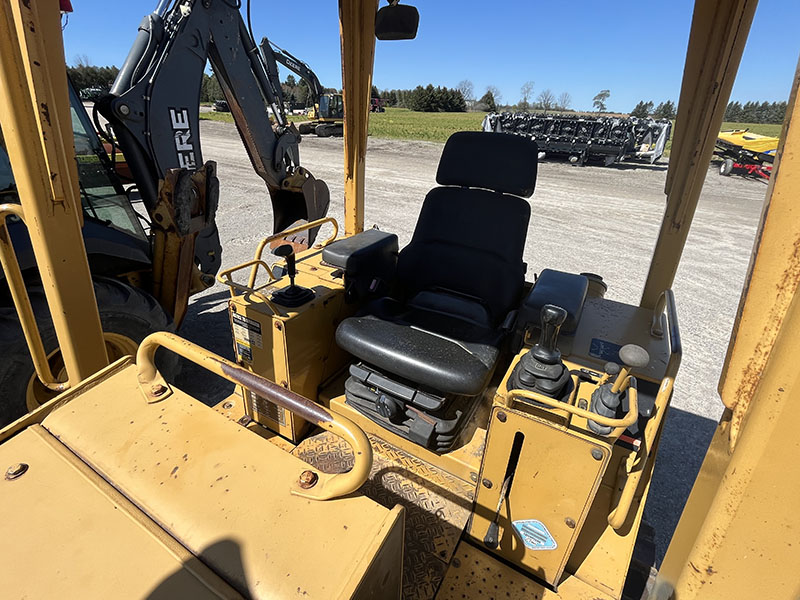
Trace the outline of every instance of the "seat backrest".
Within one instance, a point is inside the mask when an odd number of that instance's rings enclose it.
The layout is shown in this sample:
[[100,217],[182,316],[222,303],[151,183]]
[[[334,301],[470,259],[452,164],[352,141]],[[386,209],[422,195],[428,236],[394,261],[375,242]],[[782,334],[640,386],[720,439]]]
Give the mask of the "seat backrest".
[[452,135],[444,148],[436,180],[443,186],[433,189],[425,198],[411,242],[401,251],[398,261],[398,281],[404,294],[409,297],[422,290],[440,288],[479,299],[485,304],[495,322],[500,321],[519,300],[524,283],[523,254],[530,215],[530,204],[519,196],[530,197],[535,187],[538,149],[534,141],[509,134],[476,132],[462,132]]

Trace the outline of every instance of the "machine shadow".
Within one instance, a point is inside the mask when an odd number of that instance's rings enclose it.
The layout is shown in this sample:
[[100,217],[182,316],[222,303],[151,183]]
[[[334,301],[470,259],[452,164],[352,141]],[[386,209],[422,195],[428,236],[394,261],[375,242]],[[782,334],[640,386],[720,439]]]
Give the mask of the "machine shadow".
[[621,163],[614,163],[607,168],[619,170],[636,170],[659,171],[668,171],[668,164],[653,164],[643,163],[627,162]]
[[717,425],[717,421],[676,408],[671,407],[667,416],[661,437],[652,480],[643,520],[655,529],[655,567],[660,566],[702,463],[708,447]]
[[[228,539],[222,539],[203,550],[200,554],[201,558],[192,557],[184,561],[181,567],[165,579],[147,595],[146,600],[173,600],[177,598],[185,598],[190,587],[189,582],[193,581],[197,587],[202,587],[207,592],[204,585],[200,584],[191,574],[199,572],[211,574],[211,584],[215,583],[230,593],[229,585],[245,597],[251,596],[243,563],[241,557],[241,548],[235,541]],[[215,574],[208,571],[207,562],[226,565],[227,569],[224,580],[220,581]]]
[[[227,299],[231,296],[226,289],[196,297],[190,301],[187,314],[179,332],[182,337],[212,352],[230,360],[235,360],[229,316],[227,308]],[[181,370],[175,382],[177,387],[208,405],[212,406],[231,394],[235,385],[186,360],[181,359]]]

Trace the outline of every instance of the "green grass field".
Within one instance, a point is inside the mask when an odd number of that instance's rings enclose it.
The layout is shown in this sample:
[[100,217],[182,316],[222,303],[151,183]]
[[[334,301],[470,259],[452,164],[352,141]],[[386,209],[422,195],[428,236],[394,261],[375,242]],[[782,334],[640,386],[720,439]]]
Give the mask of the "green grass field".
[[[207,120],[232,123],[234,122],[231,112],[220,112],[212,111],[210,112],[201,112],[199,115],[200,120]],[[289,115],[289,120],[295,123],[308,120],[304,115]]]
[[[374,113],[370,114],[369,135],[381,138],[435,141],[444,142],[454,132],[464,130],[478,130],[486,113],[426,113],[397,108],[388,108],[385,113]],[[231,113],[209,112],[200,113],[200,119],[227,122],[234,122]],[[296,123],[308,120],[302,115],[290,115],[289,119]]]
[[374,113],[370,115],[369,128],[369,135],[380,138],[419,140],[445,142],[453,132],[467,130],[478,130],[486,113],[479,112],[463,113],[429,113],[415,112],[407,109],[389,108],[383,113]]
[[774,137],[780,137],[782,124],[769,124],[747,123],[737,123],[723,122],[722,126],[722,130],[743,129],[749,129],[752,133]]
[[[388,108],[385,113],[374,113],[370,115],[368,135],[379,138],[432,141],[443,142],[454,132],[465,130],[478,130],[486,113],[480,112],[458,113],[423,113],[400,108]],[[776,137],[780,135],[782,124],[772,124],[732,123],[724,122],[722,130],[737,129],[748,129],[754,133]],[[230,113],[207,112],[199,114],[201,119],[229,122],[234,122]],[[290,120],[294,122],[300,122],[307,119],[301,115],[291,115]],[[671,146],[671,139],[667,146],[667,156]]]

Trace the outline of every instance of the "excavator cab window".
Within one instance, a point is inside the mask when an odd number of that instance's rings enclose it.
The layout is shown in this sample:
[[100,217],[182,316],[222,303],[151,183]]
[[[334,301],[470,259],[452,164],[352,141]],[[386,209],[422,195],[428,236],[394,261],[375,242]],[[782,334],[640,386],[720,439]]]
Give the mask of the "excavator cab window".
[[113,170],[108,156],[74,88],[70,84],[70,109],[83,210],[86,216],[99,220],[110,226],[146,240],[145,232],[126,192]]
[[319,101],[320,111],[319,118],[328,119],[342,119],[344,114],[344,109],[342,96],[338,94],[326,94],[321,96]]
[[[78,95],[70,83],[69,89],[70,99],[70,109],[83,210],[86,217],[100,221],[105,225],[147,241],[147,236],[124,188],[112,169],[110,160],[95,131]],[[19,202],[14,177],[5,147],[2,131],[0,131],[0,202]]]

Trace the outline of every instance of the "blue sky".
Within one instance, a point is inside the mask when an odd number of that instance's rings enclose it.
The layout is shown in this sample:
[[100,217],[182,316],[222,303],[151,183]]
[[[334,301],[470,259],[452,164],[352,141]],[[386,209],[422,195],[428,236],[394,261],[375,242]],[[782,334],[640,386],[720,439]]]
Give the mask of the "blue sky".
[[[520,87],[527,81],[534,81],[534,97],[547,88],[557,95],[569,91],[576,109],[590,109],[593,96],[604,87],[612,92],[607,104],[610,111],[629,112],[639,100],[678,100],[693,5],[692,0],[631,0],[600,2],[577,0],[561,3],[523,0],[495,3],[475,1],[405,0],[417,6],[421,14],[418,38],[413,41],[377,43],[374,82],[379,88],[409,88],[430,83],[454,87],[463,79],[471,80],[479,97],[490,84],[500,89],[503,102],[514,103],[520,99]],[[761,0],[758,8],[733,93],[732,100],[787,100],[800,51],[800,0]],[[257,42],[264,35],[310,64],[326,87],[342,86],[336,0],[312,0],[302,3],[253,0],[252,19]],[[156,1],[125,2],[102,0],[73,0],[74,10],[64,31],[66,58],[71,65],[79,55],[86,55],[93,64],[119,66],[128,52],[142,16],[154,9]]]

